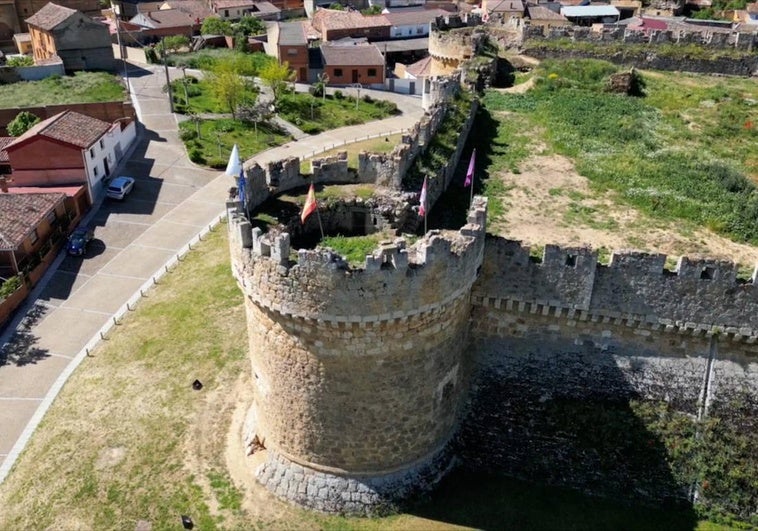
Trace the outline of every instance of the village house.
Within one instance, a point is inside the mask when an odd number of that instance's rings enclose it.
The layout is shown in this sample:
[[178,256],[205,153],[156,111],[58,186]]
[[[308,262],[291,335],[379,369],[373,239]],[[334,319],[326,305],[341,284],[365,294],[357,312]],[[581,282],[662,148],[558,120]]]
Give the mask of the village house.
[[348,38],[365,38],[371,41],[390,39],[390,23],[384,15],[365,16],[356,11],[344,11],[319,8],[314,14],[310,24],[321,36],[323,43]]
[[562,27],[571,26],[572,24],[569,20],[558,12],[541,5],[527,5],[527,13],[530,20],[530,25],[536,27],[542,27],[544,31],[557,27]]
[[287,62],[296,74],[296,81],[302,83],[309,83],[309,49],[303,21],[269,24],[267,28],[268,41],[266,47],[266,53],[277,58],[280,63]]
[[107,26],[78,11],[52,3],[48,4],[26,20],[29,30],[34,59],[36,63],[44,63],[56,57],[60,58],[66,71],[70,72],[80,70],[103,70],[112,71],[115,67],[113,51],[109,31]]
[[11,176],[14,187],[83,187],[82,191],[71,194],[77,196],[77,210],[84,212],[103,193],[105,180],[116,167],[136,137],[136,125],[132,120],[124,119],[111,123],[71,111],[64,111],[37,124],[22,135],[16,138],[5,147],[12,170]]
[[385,77],[385,68],[384,57],[376,45],[364,42],[355,43],[351,42],[344,44],[340,43],[328,44],[322,44],[321,51],[325,73],[329,78],[330,85],[347,85],[360,83],[363,87],[369,87],[375,85],[383,85]]
[[430,29],[430,23],[440,16],[445,16],[450,13],[441,9],[427,9],[405,8],[384,13],[384,18],[390,23],[390,37],[394,39],[403,38],[413,38],[428,37]]
[[141,32],[144,40],[157,40],[166,36],[183,35],[189,37],[199,33],[203,20],[213,14],[209,6],[200,0],[173,0],[165,2],[150,2],[137,5],[139,13],[128,21],[131,24],[141,27]]
[[225,20],[238,20],[245,16],[254,16],[263,20],[279,20],[281,17],[281,10],[270,2],[263,0],[214,0],[211,5],[214,14]]

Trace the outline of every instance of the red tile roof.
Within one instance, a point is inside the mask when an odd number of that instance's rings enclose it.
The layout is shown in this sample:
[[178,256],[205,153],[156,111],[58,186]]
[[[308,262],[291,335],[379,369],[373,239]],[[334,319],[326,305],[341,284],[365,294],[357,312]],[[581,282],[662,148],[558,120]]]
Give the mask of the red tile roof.
[[27,24],[49,31],[53,29],[77,12],[76,10],[52,3],[48,3],[38,11],[26,20]]
[[15,137],[0,137],[0,162],[5,162],[5,163],[9,162],[8,154],[5,147],[15,140]]
[[48,214],[52,210],[67,197],[62,193],[42,193],[22,194],[0,193],[0,250],[14,250],[20,247],[31,231],[35,229]]
[[312,19],[312,24],[317,30],[321,31],[360,28],[368,28],[375,27],[390,26],[389,21],[382,15],[365,16],[356,11],[348,11],[324,9],[317,9]]
[[406,72],[412,75],[417,78],[422,77],[428,77],[431,73],[431,66],[432,58],[433,57],[429,56],[421,60],[406,67]]
[[754,2],[752,3],[748,3],[746,6],[746,11],[750,14],[758,14],[758,2]]
[[84,149],[88,148],[108,131],[112,127],[110,123],[78,113],[71,111],[64,111],[37,124],[22,135],[6,146],[6,150],[11,150],[36,136],[42,136]]
[[373,44],[360,44],[338,45],[322,44],[320,48],[323,56],[325,65],[334,66],[384,66],[384,58],[377,46]]
[[569,20],[562,15],[546,7],[542,6],[535,6],[529,5],[527,8],[529,18],[535,20],[558,20],[565,21]]

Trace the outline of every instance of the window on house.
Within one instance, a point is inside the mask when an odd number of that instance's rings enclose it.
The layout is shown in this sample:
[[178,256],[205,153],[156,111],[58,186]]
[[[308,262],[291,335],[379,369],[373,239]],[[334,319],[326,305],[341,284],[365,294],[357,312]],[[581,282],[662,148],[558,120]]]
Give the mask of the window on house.
[[420,35],[420,34],[424,34],[424,32],[425,28],[423,26],[419,26],[418,28],[417,26],[417,31],[416,33]]
[[51,225],[55,223],[56,219],[56,214],[54,210],[52,211],[51,211],[47,214],[46,219]]
[[337,77],[342,77],[343,75],[343,70],[338,68],[334,70],[334,75]]
[[377,75],[377,69],[373,68],[369,68],[368,71],[368,76],[370,76],[372,77]]
[[224,15],[225,17],[229,17],[229,12],[228,10],[224,10]]
[[93,158],[94,160],[95,154],[94,148],[90,148],[89,152],[90,156],[90,158]]
[[30,233],[29,237],[31,244],[35,244],[39,239],[39,236],[36,228]]
[[97,176],[99,175],[99,169],[96,165],[94,168],[94,175]]
[[99,144],[100,148],[103,149],[104,149],[104,140],[102,139],[100,139]]
[[287,50],[287,54],[291,56],[293,56],[297,55],[298,51],[297,49],[291,48]]

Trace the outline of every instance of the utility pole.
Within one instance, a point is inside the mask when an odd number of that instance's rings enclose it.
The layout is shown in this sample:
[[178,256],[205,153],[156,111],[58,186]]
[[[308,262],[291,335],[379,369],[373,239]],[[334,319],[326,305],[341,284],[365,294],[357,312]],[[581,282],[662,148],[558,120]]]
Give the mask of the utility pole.
[[128,66],[126,60],[124,51],[125,51],[121,38],[120,20],[120,16],[122,8],[120,2],[117,8],[111,1],[111,9],[115,19],[117,34],[117,43],[124,70],[124,76],[127,94],[127,97],[130,93],[130,88],[128,74]]
[[170,79],[169,72],[166,60],[166,56],[165,37],[161,41],[162,54],[163,60],[163,64],[165,73],[167,90],[169,100],[170,110],[171,113],[174,113],[173,97],[172,92]]

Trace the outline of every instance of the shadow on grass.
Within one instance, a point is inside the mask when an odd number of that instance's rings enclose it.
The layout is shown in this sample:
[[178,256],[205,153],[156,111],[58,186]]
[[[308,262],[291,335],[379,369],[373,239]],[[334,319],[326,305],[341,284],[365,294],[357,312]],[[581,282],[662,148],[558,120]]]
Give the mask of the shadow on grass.
[[485,530],[516,529],[569,531],[574,530],[693,530],[698,523],[691,509],[666,510],[640,506],[632,506],[587,496],[572,490],[531,484],[520,480],[458,470],[445,478],[429,498],[410,508],[409,512],[417,516],[445,523]]
[[[471,197],[471,187],[464,187],[465,179],[471,156],[472,151],[476,149],[473,189],[474,195],[485,195],[486,185],[490,175],[487,169],[491,164],[493,154],[496,148],[508,148],[505,144],[496,141],[497,135],[498,123],[482,105],[478,110],[470,133],[449,187],[441,196],[430,211],[428,223],[430,229],[442,229],[457,230],[465,224]],[[423,231],[423,222],[419,230],[420,235]]]

